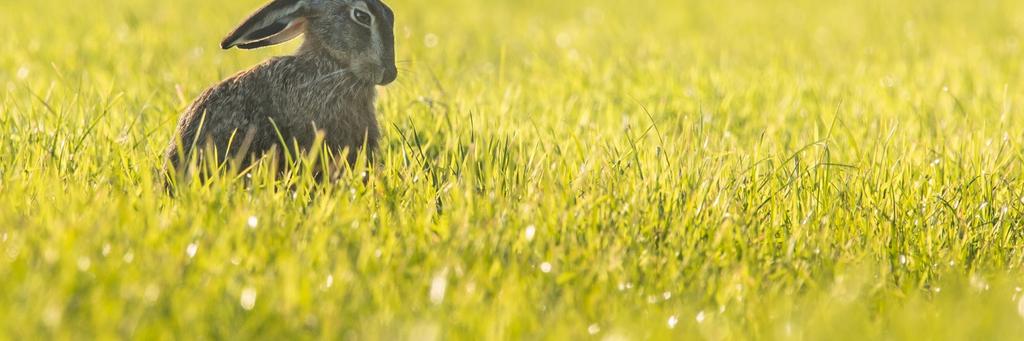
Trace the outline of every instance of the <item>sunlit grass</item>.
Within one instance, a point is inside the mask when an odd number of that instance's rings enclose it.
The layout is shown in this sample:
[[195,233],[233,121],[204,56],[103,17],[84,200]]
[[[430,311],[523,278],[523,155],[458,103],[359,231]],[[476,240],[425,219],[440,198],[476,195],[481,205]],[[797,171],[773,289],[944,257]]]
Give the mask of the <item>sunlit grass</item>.
[[1024,335],[1024,179],[1024,125],[1019,104],[1024,100],[1024,3],[1017,1],[610,1],[389,1],[396,12],[400,81],[382,91],[378,105],[385,138],[377,162],[330,185],[319,185],[307,172],[277,180],[267,166],[246,177],[180,184],[173,197],[164,192],[161,155],[182,109],[204,88],[271,55],[289,53],[297,44],[250,52],[217,50],[217,42],[260,1],[104,1],[102,5],[38,0],[0,2],[0,245],[0,338],[426,338],[816,339],[1008,339]]

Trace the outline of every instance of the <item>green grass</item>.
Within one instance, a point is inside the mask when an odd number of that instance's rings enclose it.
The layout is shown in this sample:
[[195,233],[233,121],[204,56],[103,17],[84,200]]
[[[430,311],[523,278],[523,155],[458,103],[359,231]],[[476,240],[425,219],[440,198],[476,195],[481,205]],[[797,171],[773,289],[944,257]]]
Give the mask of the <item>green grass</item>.
[[365,181],[357,174],[332,185],[316,185],[307,174],[276,181],[263,169],[251,179],[184,184],[174,198],[162,192],[161,155],[182,109],[204,88],[269,56],[291,52],[297,44],[250,52],[217,50],[217,42],[260,1],[0,1],[0,246],[0,339],[156,338],[537,339],[1012,339],[1024,334],[1024,80],[1024,2],[1008,0],[855,0],[591,1],[585,0],[389,1],[396,11],[401,80],[381,92],[378,104],[385,135],[379,159]]

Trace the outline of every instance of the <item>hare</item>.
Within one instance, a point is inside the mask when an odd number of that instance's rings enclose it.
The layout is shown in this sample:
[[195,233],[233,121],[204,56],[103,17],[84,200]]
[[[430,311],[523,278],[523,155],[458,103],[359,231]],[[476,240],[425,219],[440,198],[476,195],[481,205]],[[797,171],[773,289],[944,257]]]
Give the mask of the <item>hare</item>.
[[394,47],[393,11],[380,0],[274,0],[253,14],[223,40],[221,47],[226,50],[233,48],[252,49],[283,43],[304,34],[305,41],[294,55],[274,58],[225,80],[202,93],[185,111],[178,122],[175,135],[166,151],[167,166],[180,172],[187,167],[191,159],[201,160],[216,155],[218,162],[233,161],[235,166],[245,169],[260,157],[273,151],[307,152],[320,140],[332,151],[351,164],[363,149],[370,156],[378,145],[379,131],[375,110],[376,86],[389,84],[397,78]]

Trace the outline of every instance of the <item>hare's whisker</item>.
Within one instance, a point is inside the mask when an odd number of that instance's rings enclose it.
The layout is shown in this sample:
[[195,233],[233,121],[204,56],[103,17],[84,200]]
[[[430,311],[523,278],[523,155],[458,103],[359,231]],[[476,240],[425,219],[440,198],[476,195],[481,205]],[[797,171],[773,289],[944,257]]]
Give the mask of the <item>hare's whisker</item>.
[[334,76],[342,74],[348,71],[347,69],[340,69],[340,70],[326,74],[315,79],[305,83],[299,86],[300,88],[304,88],[309,86],[315,83],[318,83],[327,79]]

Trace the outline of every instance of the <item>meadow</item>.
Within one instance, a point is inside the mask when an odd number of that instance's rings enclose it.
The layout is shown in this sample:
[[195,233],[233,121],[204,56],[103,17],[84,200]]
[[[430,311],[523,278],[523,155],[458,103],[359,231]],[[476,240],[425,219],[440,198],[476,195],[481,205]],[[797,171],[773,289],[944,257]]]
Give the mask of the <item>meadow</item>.
[[207,86],[272,56],[292,53],[298,42],[254,51],[220,51],[217,43],[262,1],[0,0],[0,251],[0,339],[591,339],[614,340],[677,339],[1014,339],[1024,335],[1024,46],[1024,2],[1011,0],[719,0],[591,0],[387,1],[397,13],[398,82],[380,90],[378,105],[384,136],[378,159],[335,183],[321,184],[302,171],[280,179],[265,167],[247,176],[180,183],[174,196],[165,192],[162,152],[184,107]]

